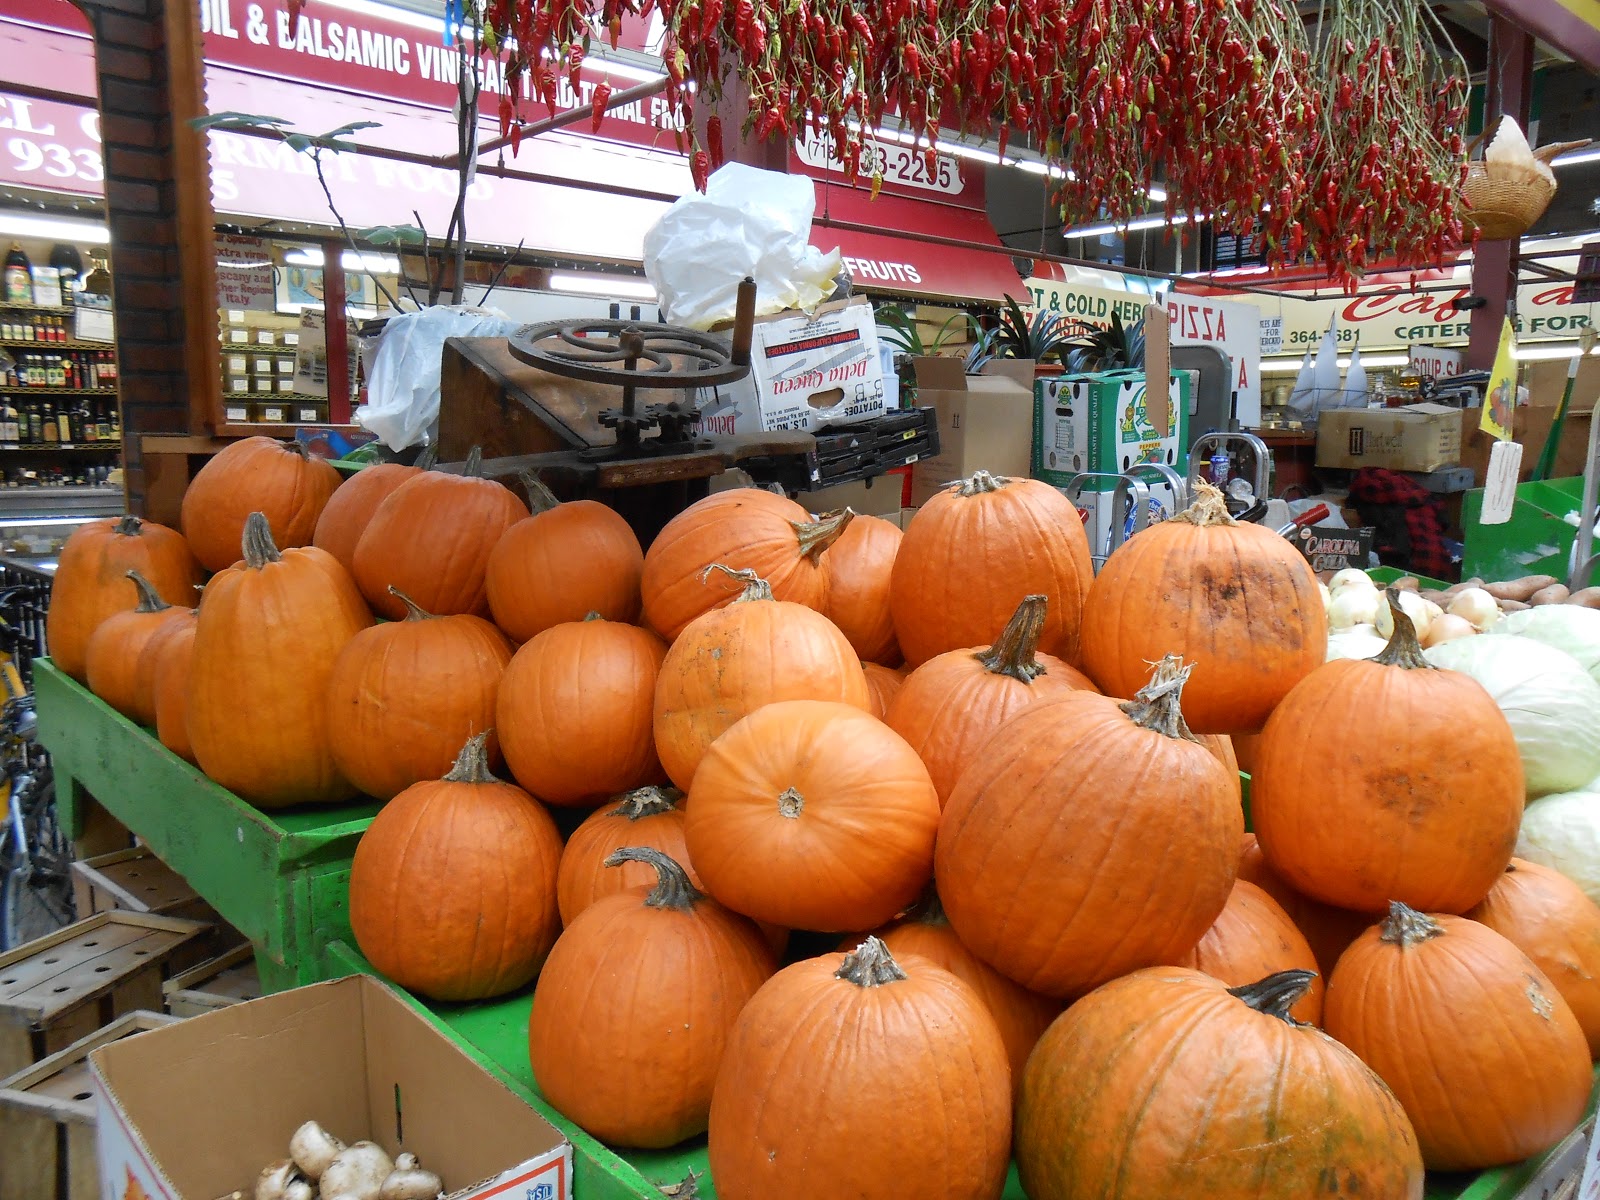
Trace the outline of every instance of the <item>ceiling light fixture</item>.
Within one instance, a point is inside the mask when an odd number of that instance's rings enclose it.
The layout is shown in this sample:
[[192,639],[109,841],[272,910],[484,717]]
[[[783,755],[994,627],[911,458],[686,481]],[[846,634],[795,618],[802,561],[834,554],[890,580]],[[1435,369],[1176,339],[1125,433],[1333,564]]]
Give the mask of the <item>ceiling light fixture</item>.
[[108,227],[103,223],[50,216],[6,211],[0,213],[0,235],[35,238],[54,241],[107,243],[110,237]]
[[555,291],[609,298],[634,298],[653,302],[658,298],[654,287],[647,279],[635,277],[623,277],[584,273],[553,273],[549,280],[549,287]]

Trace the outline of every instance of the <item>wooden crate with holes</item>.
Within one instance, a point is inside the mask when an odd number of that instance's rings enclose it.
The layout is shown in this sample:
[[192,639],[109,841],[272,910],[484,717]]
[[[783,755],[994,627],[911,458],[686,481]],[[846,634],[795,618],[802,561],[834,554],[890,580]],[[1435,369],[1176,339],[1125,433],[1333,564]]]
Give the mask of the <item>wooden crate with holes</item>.
[[36,1064],[0,1081],[0,1160],[6,1165],[0,1172],[0,1200],[99,1200],[93,1084],[87,1059],[92,1050],[125,1037],[173,1023],[177,1018],[154,1012],[134,1010]]
[[245,939],[225,923],[216,912],[178,873],[170,868],[147,847],[142,845],[73,862],[72,867],[77,910],[80,917],[115,910],[158,914],[206,923],[212,927],[207,936],[186,946],[172,966],[175,971],[184,971],[239,945]]
[[254,999],[263,994],[260,983],[253,947],[246,943],[171,978],[164,985],[166,1010],[174,1017],[198,1016],[216,1009]]
[[140,1009],[160,1010],[163,981],[178,969],[173,963],[209,931],[206,924],[160,915],[113,911],[95,915],[0,956],[0,1077],[9,1076],[61,1050],[126,1013]]

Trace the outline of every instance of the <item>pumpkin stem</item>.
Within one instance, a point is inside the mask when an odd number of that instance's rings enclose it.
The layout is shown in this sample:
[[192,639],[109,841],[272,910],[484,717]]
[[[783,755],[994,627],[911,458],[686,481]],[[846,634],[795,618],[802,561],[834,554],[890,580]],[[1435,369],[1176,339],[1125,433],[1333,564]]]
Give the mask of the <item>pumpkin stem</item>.
[[1406,669],[1434,669],[1432,664],[1426,660],[1416,635],[1414,623],[1400,605],[1398,590],[1387,587],[1385,597],[1393,622],[1393,627],[1388,643],[1371,661],[1388,666],[1394,666]]
[[143,521],[135,515],[127,514],[119,519],[114,527],[113,532],[123,536],[138,536],[141,532]]
[[1121,702],[1119,706],[1139,726],[1171,738],[1199,742],[1184,721],[1180,707],[1181,692],[1195,664],[1184,665],[1180,656],[1169,654],[1156,664],[1149,683],[1137,693],[1133,700]]
[[719,571],[725,574],[735,581],[744,585],[740,594],[734,598],[733,603],[775,599],[769,584],[750,569],[735,569],[722,564],[715,563],[706,567],[701,574],[702,584],[707,583],[712,573]]
[[487,741],[491,732],[486,730],[473,736],[467,741],[444,780],[448,782],[461,782],[477,784],[495,783],[500,781],[489,771],[487,753]]
[[1318,974],[1313,970],[1292,969],[1273,974],[1255,983],[1227,989],[1228,993],[1258,1012],[1279,1018],[1293,1025],[1304,1024],[1289,1016],[1289,1010],[1306,995]]
[[436,615],[424,610],[409,597],[394,585],[390,585],[387,590],[389,594],[397,598],[403,602],[407,609],[406,621],[413,621],[435,619]]
[[674,787],[652,785],[628,791],[614,798],[619,802],[607,815],[622,816],[631,821],[674,811],[683,798],[683,793]]
[[142,613],[156,613],[171,607],[145,578],[137,570],[128,570],[125,576],[135,584],[139,597],[135,611]]
[[629,862],[641,862],[654,868],[657,874],[657,883],[645,899],[646,906],[688,911],[706,895],[695,887],[683,867],[668,855],[655,848],[636,846],[619,848],[603,859],[603,866],[614,867]]
[[790,819],[798,819],[804,807],[803,795],[791,786],[780,794],[777,799],[778,810],[781,816]]
[[817,522],[790,522],[796,533],[801,555],[816,564],[823,552],[836,542],[856,515],[852,509],[847,507],[824,515]]
[[674,1200],[700,1200],[700,1192],[698,1186],[698,1180],[702,1176],[691,1168],[685,1178],[677,1184],[663,1186],[660,1190],[664,1196]]
[[1012,481],[1007,477],[994,475],[985,470],[976,470],[972,476],[958,481],[952,485],[958,496],[969,497],[974,495],[999,491]]
[[1391,901],[1388,915],[1380,925],[1380,940],[1406,948],[1444,934],[1443,927],[1426,914],[1417,911],[1398,901]]
[[905,920],[925,925],[936,926],[948,925],[948,921],[935,883],[930,881],[922,896],[917,903],[905,916]]
[[853,952],[848,952],[834,976],[863,988],[872,988],[907,979],[907,975],[894,959],[886,945],[876,936],[868,935]]
[[524,469],[519,472],[519,478],[527,496],[531,514],[536,515],[557,508],[561,502],[533,469]]
[[242,538],[242,556],[248,568],[258,570],[269,564],[281,561],[281,555],[275,544],[266,515],[260,512],[253,512],[247,517]]
[[303,460],[309,460],[310,455],[307,447],[297,439],[287,439],[277,443],[284,449],[299,456]]
[[1048,602],[1046,595],[1035,594],[1024,597],[995,643],[985,650],[977,652],[974,656],[989,673],[1003,675],[1026,684],[1047,671],[1036,657],[1037,646],[1044,627]]
[[1177,522],[1191,524],[1202,528],[1218,526],[1229,527],[1239,524],[1228,513],[1224,492],[1204,480],[1196,482],[1196,495],[1189,507],[1171,519]]
[[474,444],[470,449],[461,473],[464,478],[482,478],[482,447]]
[[584,623],[595,621],[601,621],[605,620],[604,616],[599,612],[595,610],[590,610],[583,618]]
[[425,472],[433,469],[438,459],[438,443],[433,443],[423,448],[413,464],[418,469]]

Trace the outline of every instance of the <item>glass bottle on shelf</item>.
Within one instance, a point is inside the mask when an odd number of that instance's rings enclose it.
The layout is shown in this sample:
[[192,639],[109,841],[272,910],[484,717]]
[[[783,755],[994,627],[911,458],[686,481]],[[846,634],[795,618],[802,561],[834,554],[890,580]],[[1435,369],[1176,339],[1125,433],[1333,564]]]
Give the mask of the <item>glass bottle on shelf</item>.
[[84,280],[82,291],[89,294],[107,297],[111,296],[111,279],[107,264],[107,249],[96,247],[89,251],[91,269]]
[[72,409],[70,400],[62,400],[56,410],[57,434],[58,443],[70,443],[74,441],[72,425]]
[[20,430],[17,410],[13,405],[11,399],[7,396],[0,407],[0,443],[12,448],[18,444]]
[[4,302],[14,304],[31,304],[33,299],[31,265],[19,242],[13,241],[4,264]]
[[83,273],[83,264],[81,256],[77,248],[69,243],[58,243],[51,247],[49,264],[58,271],[63,306],[70,308],[75,304],[75,289],[77,281]]
[[49,446],[57,445],[60,441],[57,414],[53,401],[47,400],[41,402],[40,407],[44,423],[42,443]]

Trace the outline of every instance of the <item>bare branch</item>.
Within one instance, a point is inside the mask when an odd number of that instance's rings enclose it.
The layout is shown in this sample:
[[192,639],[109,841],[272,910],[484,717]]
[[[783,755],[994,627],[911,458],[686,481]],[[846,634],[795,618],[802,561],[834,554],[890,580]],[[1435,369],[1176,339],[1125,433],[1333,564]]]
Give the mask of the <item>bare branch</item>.
[[[313,162],[316,177],[324,193],[328,207],[352,251],[359,257],[362,253],[344,219],[337,208],[323,170],[320,156],[323,148],[319,146],[312,146],[309,152]],[[395,298],[382,283],[377,274],[373,272],[372,276],[375,287],[381,292],[392,308],[399,310],[399,306]]]
[[520,240],[516,248],[507,255],[491,280],[479,302],[479,306],[486,303],[488,299],[508,268],[521,252],[525,244],[525,238]]

